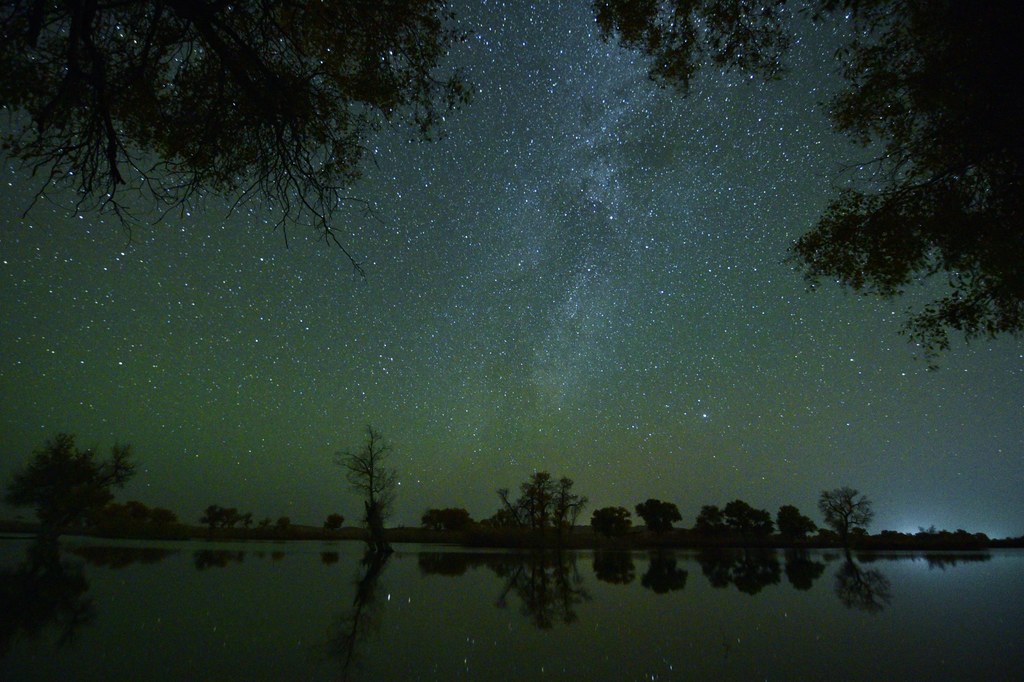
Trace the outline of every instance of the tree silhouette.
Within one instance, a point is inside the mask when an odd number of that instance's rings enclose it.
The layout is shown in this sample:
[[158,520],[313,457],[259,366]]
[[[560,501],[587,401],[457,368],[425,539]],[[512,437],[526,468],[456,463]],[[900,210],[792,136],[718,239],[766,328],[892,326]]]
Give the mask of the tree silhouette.
[[765,536],[771,534],[774,527],[769,512],[751,507],[748,503],[738,499],[730,502],[724,507],[722,514],[726,525],[733,531],[742,536]]
[[552,513],[554,526],[561,532],[565,527],[571,532],[574,527],[579,516],[583,511],[588,503],[588,498],[573,492],[574,480],[564,476],[556,483],[553,498],[553,506]]
[[676,504],[651,498],[642,503],[636,505],[635,509],[638,516],[643,519],[648,529],[658,535],[672,529],[672,524],[682,519]]
[[341,514],[333,513],[326,517],[323,525],[324,531],[336,531],[341,528],[344,522],[344,518]]
[[509,488],[501,488],[496,491],[502,504],[502,510],[494,518],[494,525],[517,526],[540,530],[553,527],[561,532],[563,528],[572,526],[588,502],[587,498],[571,491],[575,482],[564,476],[556,482],[548,471],[533,472],[527,480],[520,485],[520,496],[512,501]]
[[[1024,117],[1024,90],[1006,79],[1008,66],[1024,62],[1024,44],[1018,37],[1024,25],[1024,15],[1013,2],[972,3],[961,0],[808,0],[794,3],[817,21],[839,16],[851,26],[850,41],[839,50],[846,86],[829,105],[828,113],[836,130],[872,152],[873,158],[848,170],[855,173],[823,212],[814,228],[795,242],[791,256],[812,283],[835,281],[858,292],[888,298],[899,295],[910,285],[931,277],[946,285],[945,293],[909,316],[903,330],[923,346],[930,360],[949,346],[949,331],[959,331],[968,339],[1024,332],[1024,144],[1019,123]],[[696,72],[706,63],[766,78],[777,78],[792,35],[784,0],[757,5],[741,0],[595,0],[594,7],[602,36],[649,55],[651,78],[686,93]]]
[[724,534],[728,529],[721,509],[715,505],[703,505],[695,521],[695,531],[706,536],[715,536]]
[[784,505],[779,508],[776,518],[779,534],[784,538],[790,540],[800,539],[805,538],[807,534],[815,532],[817,528],[816,524],[809,518],[801,514],[795,506],[791,505]]
[[856,529],[865,529],[872,519],[873,515],[870,502],[867,497],[850,487],[843,487],[835,489],[822,491],[818,503],[819,510],[822,514],[825,521],[839,536],[844,548],[849,552],[849,542],[851,533]]
[[632,524],[629,511],[622,507],[606,507],[595,510],[592,514],[591,525],[594,531],[607,537],[621,535],[627,532]]
[[436,530],[444,530],[457,531],[462,530],[472,523],[472,519],[468,511],[463,508],[446,508],[444,509],[429,509],[421,516],[421,523],[424,528]]
[[95,450],[80,450],[75,446],[75,435],[62,433],[43,447],[34,451],[31,461],[23,468],[15,472],[7,487],[4,501],[15,507],[33,507],[41,525],[39,534],[44,537],[56,538],[64,528],[82,521],[88,514],[97,512],[113,499],[112,488],[120,488],[133,476],[135,464],[131,462],[131,446],[112,446],[110,460],[97,462]]
[[372,552],[390,553],[391,549],[384,535],[384,523],[389,515],[397,490],[398,479],[396,470],[385,465],[391,452],[390,447],[383,441],[380,433],[369,424],[366,428],[366,436],[363,447],[357,452],[346,451],[335,454],[335,463],[345,469],[347,481],[354,490],[364,497],[364,521],[369,531],[368,541]]
[[212,504],[208,506],[199,520],[200,523],[206,525],[211,536],[215,528],[227,527],[230,521],[233,516],[237,517],[237,509],[231,508],[225,508],[219,505]]
[[237,204],[255,199],[280,212],[280,223],[303,221],[315,225],[326,239],[342,247],[329,220],[337,206],[355,201],[345,191],[358,176],[369,136],[385,124],[406,123],[422,138],[434,136],[447,112],[468,100],[469,92],[458,73],[436,75],[438,63],[459,39],[443,0],[391,0],[309,3],[194,0],[157,0],[101,3],[85,0],[56,3],[20,0],[7,3],[0,17],[0,106],[19,114],[4,141],[5,150],[43,176],[42,194],[51,182],[69,183],[82,203],[94,202],[125,219],[130,209],[125,190],[165,209],[184,208],[209,193],[223,194]]

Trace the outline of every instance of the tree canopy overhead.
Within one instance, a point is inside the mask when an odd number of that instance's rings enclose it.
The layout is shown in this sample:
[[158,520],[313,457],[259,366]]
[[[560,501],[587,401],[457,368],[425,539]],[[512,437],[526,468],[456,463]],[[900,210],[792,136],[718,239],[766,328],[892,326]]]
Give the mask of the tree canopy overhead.
[[131,196],[138,193],[168,210],[186,206],[212,192],[236,202],[258,200],[279,211],[280,223],[307,222],[340,247],[330,217],[339,206],[352,200],[345,191],[359,175],[368,135],[390,121],[410,123],[419,135],[430,138],[450,109],[466,101],[469,93],[458,73],[436,75],[437,63],[459,39],[443,0],[360,0],[313,2],[276,2],[204,0],[138,0],[123,2],[14,0],[0,9],[0,107],[22,114],[3,138],[7,153],[21,159],[45,179],[40,194],[52,183],[70,184],[82,204],[96,203],[126,219]]
[[819,21],[836,17],[852,26],[851,39],[838,53],[846,86],[827,107],[834,128],[871,152],[809,231],[793,244],[792,259],[813,284],[830,279],[860,293],[889,298],[900,295],[911,285],[934,278],[945,292],[921,309],[909,312],[904,331],[932,357],[949,347],[949,332],[961,332],[966,339],[1024,333],[1024,135],[1018,122],[1024,119],[1024,91],[1016,65],[1024,62],[1024,44],[1019,38],[1024,22],[1020,3],[954,0],[806,0],[753,3],[748,0],[595,0],[594,9],[602,35],[650,56],[649,72],[654,81],[688,92],[692,78],[703,66],[712,65],[768,78],[779,78],[793,30],[786,19],[801,11]]

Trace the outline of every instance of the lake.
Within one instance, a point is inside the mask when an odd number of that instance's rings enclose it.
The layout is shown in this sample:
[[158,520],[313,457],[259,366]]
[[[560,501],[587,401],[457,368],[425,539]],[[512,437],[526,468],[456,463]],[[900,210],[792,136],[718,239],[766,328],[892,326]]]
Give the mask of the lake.
[[846,560],[842,552],[726,551],[516,553],[404,544],[385,562],[364,562],[362,544],[341,542],[158,543],[63,538],[59,554],[38,551],[27,539],[0,539],[0,679],[5,680],[873,680],[1012,680],[1024,671],[1024,550],[1002,550],[980,553],[877,553]]

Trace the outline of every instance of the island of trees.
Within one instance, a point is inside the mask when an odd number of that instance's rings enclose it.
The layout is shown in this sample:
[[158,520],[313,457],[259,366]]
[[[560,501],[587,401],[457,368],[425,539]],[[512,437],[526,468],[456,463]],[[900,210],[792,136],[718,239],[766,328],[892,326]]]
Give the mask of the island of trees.
[[397,471],[388,465],[389,448],[378,431],[369,426],[361,449],[336,453],[334,462],[343,469],[350,488],[362,498],[364,513],[358,526],[346,526],[343,515],[331,512],[319,525],[294,524],[289,516],[257,518],[256,513],[212,503],[195,516],[197,524],[183,522],[174,511],[137,501],[115,502],[113,493],[135,475],[131,446],[114,446],[108,459],[100,459],[94,449],[79,450],[74,435],[60,434],[35,451],[27,465],[16,472],[5,488],[5,501],[15,507],[33,507],[37,522],[2,522],[0,530],[33,532],[45,540],[54,540],[61,534],[170,539],[337,540],[364,540],[370,552],[386,555],[392,542],[441,542],[471,546],[584,548],[703,547],[835,547],[847,549],[968,549],[1024,545],[1024,538],[990,539],[985,534],[922,528],[912,534],[886,530],[872,536],[868,531],[874,515],[872,502],[857,490],[846,486],[820,491],[817,507],[824,525],[820,525],[792,504],[782,504],[774,514],[739,499],[702,506],[691,527],[676,527],[684,520],[675,502],[649,498],[632,507],[608,506],[591,508],[588,523],[584,521],[590,500],[576,490],[574,480],[541,471],[531,474],[514,493],[508,488],[496,489],[498,508],[492,515],[477,522],[466,508],[440,506],[423,511],[420,527],[385,528],[397,490]]

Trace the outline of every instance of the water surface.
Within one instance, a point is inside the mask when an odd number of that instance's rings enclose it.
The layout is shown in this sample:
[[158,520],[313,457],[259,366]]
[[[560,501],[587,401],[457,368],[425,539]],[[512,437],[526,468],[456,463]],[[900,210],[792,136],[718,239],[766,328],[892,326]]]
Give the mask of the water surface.
[[730,551],[516,553],[405,545],[384,562],[365,561],[361,543],[129,543],[70,538],[62,541],[59,556],[34,550],[27,540],[0,540],[0,679],[7,680],[436,680],[820,680],[1012,680],[1024,669],[1024,552],[1009,549],[985,553],[881,554],[855,556],[851,563],[839,552]]

